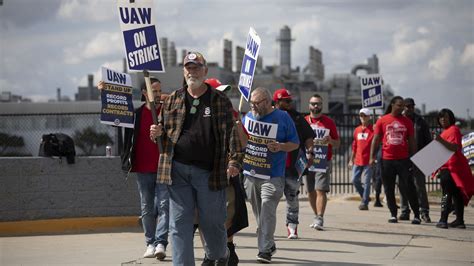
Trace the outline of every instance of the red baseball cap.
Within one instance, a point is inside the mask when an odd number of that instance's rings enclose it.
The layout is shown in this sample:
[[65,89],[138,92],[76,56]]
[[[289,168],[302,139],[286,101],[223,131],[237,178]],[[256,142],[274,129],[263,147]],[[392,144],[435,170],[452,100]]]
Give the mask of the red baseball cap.
[[214,78],[210,78],[205,80],[205,83],[209,84],[211,87],[222,92],[224,92],[232,87],[229,85],[222,85],[222,84],[218,79]]
[[281,89],[276,90],[273,95],[273,101],[275,101],[275,102],[279,100],[286,99],[292,99],[290,92],[285,88],[281,88]]

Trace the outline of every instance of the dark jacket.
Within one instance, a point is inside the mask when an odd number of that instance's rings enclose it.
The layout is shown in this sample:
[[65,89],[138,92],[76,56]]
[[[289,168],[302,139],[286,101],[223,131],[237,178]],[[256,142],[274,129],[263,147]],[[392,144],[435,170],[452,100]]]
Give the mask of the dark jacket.
[[315,134],[311,127],[306,120],[303,115],[292,109],[287,111],[290,116],[294,122],[298,135],[300,141],[300,145],[299,149],[294,150],[290,153],[291,159],[289,168],[286,168],[287,175],[291,176],[298,177],[298,174],[295,167],[295,163],[298,157],[299,151],[301,148],[305,152],[305,141],[308,139],[315,139]]
[[409,117],[412,121],[414,125],[414,132],[415,136],[414,136],[416,143],[417,151],[421,150],[423,148],[432,141],[432,138],[428,125],[424,119],[419,115],[415,113],[414,112],[412,117]]
[[122,166],[122,170],[129,172],[131,171],[135,156],[135,150],[134,145],[137,140],[137,135],[133,132],[139,132],[140,128],[140,124],[141,114],[144,107],[145,109],[145,103],[139,107],[140,108],[135,109],[134,116],[134,128],[125,128],[123,148],[121,155]]

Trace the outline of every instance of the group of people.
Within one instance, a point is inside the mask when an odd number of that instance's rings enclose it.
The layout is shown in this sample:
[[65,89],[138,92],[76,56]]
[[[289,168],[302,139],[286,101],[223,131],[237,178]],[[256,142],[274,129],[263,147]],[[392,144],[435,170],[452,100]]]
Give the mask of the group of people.
[[[124,150],[122,155],[123,169],[136,173],[141,203],[141,218],[145,235],[146,250],[143,256],[164,260],[169,237],[173,247],[173,265],[195,265],[193,241],[195,229],[199,229],[205,253],[202,265],[236,265],[239,261],[232,238],[235,233],[248,226],[245,196],[251,204],[257,227],[257,262],[269,263],[277,250],[274,239],[277,218],[276,212],[281,196],[286,195],[286,225],[289,240],[298,238],[299,210],[298,196],[303,176],[296,167],[296,162],[303,156],[307,169],[314,161],[317,144],[327,146],[327,163],[323,171],[305,171],[305,183],[314,217],[310,227],[322,231],[331,179],[332,150],[341,144],[335,121],[323,114],[323,98],[316,93],[308,100],[310,115],[304,116],[292,108],[292,94],[282,87],[272,95],[268,89],[261,87],[252,90],[250,97],[250,111],[241,119],[226,94],[229,86],[223,86],[215,79],[206,79],[208,68],[204,56],[197,52],[188,52],[183,61],[184,86],[168,95],[162,95],[160,81],[152,77],[151,84],[155,99],[148,99],[145,86],[142,87],[143,100],[147,101],[135,111],[135,128],[126,130]],[[380,171],[391,216],[390,223],[409,219],[409,204],[414,214],[413,224],[430,221],[425,185],[425,176],[409,161],[409,156],[431,141],[431,135],[424,121],[414,111],[414,100],[397,97],[392,99],[386,113],[372,126],[370,122],[370,109],[360,109],[361,126],[355,129],[349,166],[353,168],[353,182],[361,198],[360,210],[367,210],[370,197],[370,180],[376,171]],[[454,125],[454,115],[446,108],[439,114],[439,122],[445,131],[434,138],[456,154],[438,171],[443,189],[442,216],[437,226],[442,228],[453,227],[464,228],[463,207],[474,193],[474,180],[461,152],[460,132]],[[395,198],[395,187],[397,176],[400,190],[402,215],[398,218]],[[448,225],[447,217],[454,199],[457,220]],[[156,112],[160,117],[158,125],[153,124],[151,112]],[[380,206],[380,181],[374,206]],[[162,102],[152,111],[149,101]],[[158,141],[164,149],[158,151]]]

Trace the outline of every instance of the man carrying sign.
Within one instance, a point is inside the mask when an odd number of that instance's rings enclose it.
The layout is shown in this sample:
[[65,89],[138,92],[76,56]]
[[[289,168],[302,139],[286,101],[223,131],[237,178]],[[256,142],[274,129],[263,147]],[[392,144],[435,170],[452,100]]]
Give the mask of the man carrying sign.
[[172,93],[164,102],[162,108],[162,124],[151,126],[150,132],[153,137],[163,136],[163,150],[160,156],[157,182],[169,185],[170,205],[170,234],[173,247],[173,265],[194,265],[193,234],[193,221],[196,208],[199,215],[199,227],[202,232],[206,245],[203,265],[227,265],[230,253],[227,247],[227,236],[224,224],[226,219],[226,196],[225,189],[229,183],[229,178],[238,175],[240,166],[238,157],[241,147],[232,113],[233,108],[229,99],[222,93],[213,89],[204,82],[208,71],[206,61],[201,53],[191,52],[186,55],[183,62],[183,69],[186,85]]
[[[309,201],[315,215],[314,222],[309,226],[318,230],[323,230],[323,218],[327,203],[327,193],[330,189],[331,165],[332,151],[332,147],[337,148],[340,144],[339,136],[334,121],[325,115],[322,114],[323,103],[323,99],[319,94],[314,94],[309,101],[309,106],[310,114],[306,118],[316,135],[315,141],[315,145],[328,145],[328,150],[327,154],[315,154],[315,160],[318,155],[327,156],[326,158],[328,163],[324,172],[319,172],[309,171],[307,177],[307,188]],[[315,148],[312,152],[316,150]]]
[[276,252],[276,248],[274,240],[274,234],[276,226],[276,211],[279,201],[283,194],[285,183],[285,163],[287,152],[291,152],[299,147],[299,141],[295,126],[291,118],[286,112],[272,108],[272,97],[270,92],[265,88],[260,87],[251,92],[250,103],[251,110],[242,120],[249,135],[244,160],[244,173],[246,178],[244,186],[255,216],[258,228],[257,232],[259,252],[257,256],[257,261],[270,264],[272,255]]

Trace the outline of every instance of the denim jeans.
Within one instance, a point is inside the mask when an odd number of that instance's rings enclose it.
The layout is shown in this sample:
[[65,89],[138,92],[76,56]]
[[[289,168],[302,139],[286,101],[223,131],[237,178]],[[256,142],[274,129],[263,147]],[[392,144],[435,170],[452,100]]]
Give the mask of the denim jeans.
[[226,229],[224,224],[226,219],[226,196],[225,189],[214,191],[210,190],[209,185],[209,179],[211,172],[194,166],[173,161],[171,173],[172,183],[169,187],[170,201],[170,230],[171,240],[173,247],[173,265],[195,265],[193,241],[193,222],[196,208],[198,212],[199,222],[199,228],[204,238],[205,248],[207,259],[216,260],[227,256],[227,238]]
[[252,209],[258,226],[257,235],[259,252],[266,253],[271,252],[271,248],[275,244],[274,239],[274,234],[276,227],[276,210],[283,193],[285,182],[284,177],[273,177],[267,180],[257,178],[250,176],[246,176],[245,184],[244,184],[248,198],[252,206]]
[[141,219],[145,235],[146,245],[150,244],[156,246],[161,243],[166,247],[168,243],[169,215],[169,201],[168,186],[166,185],[156,183],[156,172],[150,173],[137,173],[137,183],[139,191],[141,204]]
[[[362,166],[354,165],[353,168],[353,173],[352,182],[354,185],[362,200],[361,204],[368,205],[370,197],[371,179],[372,171],[372,167],[369,165]],[[363,176],[362,183],[361,180],[361,176]]]
[[299,212],[299,200],[298,196],[301,183],[296,176],[290,176],[286,175],[285,178],[284,194],[286,199],[287,206],[286,213],[286,224],[292,223],[295,224],[299,224],[299,218],[298,220]]

